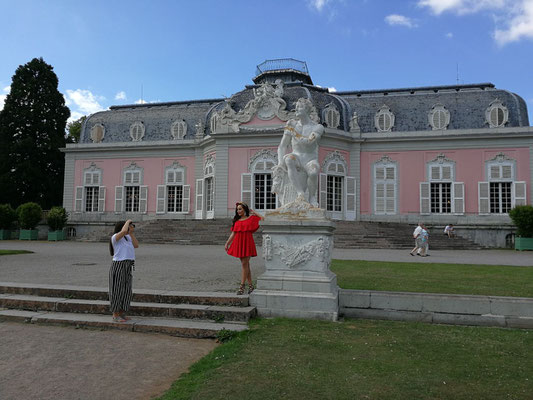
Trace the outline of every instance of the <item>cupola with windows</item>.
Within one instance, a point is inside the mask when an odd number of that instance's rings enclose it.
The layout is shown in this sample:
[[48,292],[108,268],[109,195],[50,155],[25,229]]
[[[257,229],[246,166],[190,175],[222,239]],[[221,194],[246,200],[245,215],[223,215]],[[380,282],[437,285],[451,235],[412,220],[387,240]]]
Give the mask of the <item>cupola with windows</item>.
[[297,60],[292,58],[280,59],[267,60],[256,66],[256,75],[253,79],[254,84],[270,83],[274,83],[279,79],[286,84],[288,83],[297,82],[313,85],[313,83],[308,70],[306,62]]

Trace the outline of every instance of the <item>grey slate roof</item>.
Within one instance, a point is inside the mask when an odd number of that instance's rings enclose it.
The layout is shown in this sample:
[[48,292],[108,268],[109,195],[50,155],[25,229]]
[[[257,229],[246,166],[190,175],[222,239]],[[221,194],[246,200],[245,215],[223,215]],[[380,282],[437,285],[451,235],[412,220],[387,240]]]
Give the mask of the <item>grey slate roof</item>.
[[[321,118],[324,108],[330,103],[334,103],[341,114],[340,129],[349,130],[349,121],[354,110],[358,115],[361,132],[375,132],[374,115],[383,105],[387,105],[395,116],[395,125],[392,131],[417,131],[431,129],[428,123],[428,113],[434,105],[441,104],[449,110],[451,117],[448,129],[473,129],[486,128],[485,111],[492,101],[498,99],[508,108],[509,116],[507,127],[529,126],[526,103],[520,96],[505,90],[498,89],[489,83],[468,85],[424,87],[367,91],[350,91],[329,93],[326,89],[299,82],[285,84],[283,97],[289,110],[294,109],[296,101],[302,97],[311,98]],[[144,142],[166,140],[172,141],[171,128],[173,121],[184,119],[188,126],[186,139],[194,139],[196,132],[195,125],[200,121],[205,125],[205,134],[209,134],[209,121],[213,112],[224,107],[224,99],[208,99],[203,100],[163,103],[155,103],[112,107],[107,111],[99,112],[89,116],[82,130],[80,143],[90,143],[89,132],[96,123],[105,125],[105,137],[102,143],[131,141],[129,130],[132,123],[142,121],[145,127]],[[254,97],[252,89],[258,86],[250,85],[230,98],[233,109],[238,112]]]

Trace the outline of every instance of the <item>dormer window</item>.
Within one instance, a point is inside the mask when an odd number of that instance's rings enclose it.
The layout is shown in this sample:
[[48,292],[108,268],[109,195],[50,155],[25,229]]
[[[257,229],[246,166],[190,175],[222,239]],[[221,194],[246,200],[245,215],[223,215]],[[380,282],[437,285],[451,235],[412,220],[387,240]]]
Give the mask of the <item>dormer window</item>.
[[327,105],[327,106],[324,110],[323,115],[323,119],[326,124],[327,128],[338,128],[340,121],[340,114],[336,106],[332,103],[331,103]]
[[485,113],[486,122],[488,123],[490,128],[503,127],[508,121],[508,110],[499,99],[495,99],[489,106],[486,110]]
[[394,126],[395,121],[395,117],[388,106],[384,105],[380,109],[375,115],[375,125],[378,132],[390,132]]
[[437,104],[430,111],[428,116],[429,124],[432,128],[432,130],[446,130],[449,124],[450,120],[450,113],[443,105]]
[[185,121],[183,120],[178,120],[173,123],[171,129],[171,134],[174,139],[179,140],[184,138],[186,134],[187,130],[187,125]]
[[212,133],[215,133],[217,128],[218,120],[218,114],[214,113],[211,118],[210,121],[210,128]]
[[144,136],[145,132],[145,128],[143,123],[139,121],[133,123],[130,127],[130,136],[134,142],[141,141]]

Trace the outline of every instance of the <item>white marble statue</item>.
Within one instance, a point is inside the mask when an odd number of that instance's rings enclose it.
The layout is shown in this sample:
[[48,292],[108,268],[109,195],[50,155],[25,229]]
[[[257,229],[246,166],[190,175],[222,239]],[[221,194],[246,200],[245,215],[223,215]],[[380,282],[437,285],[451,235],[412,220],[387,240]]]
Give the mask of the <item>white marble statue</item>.
[[[300,98],[296,105],[296,119],[290,119],[285,126],[283,137],[278,148],[278,164],[273,170],[274,179],[273,192],[279,195],[282,206],[294,200],[293,196],[289,195],[293,189],[296,194],[296,200],[303,200],[314,206],[318,206],[318,179],[320,168],[318,157],[319,141],[324,131],[324,127],[316,122],[316,110],[309,99]],[[292,152],[289,152],[289,147],[292,147]]]

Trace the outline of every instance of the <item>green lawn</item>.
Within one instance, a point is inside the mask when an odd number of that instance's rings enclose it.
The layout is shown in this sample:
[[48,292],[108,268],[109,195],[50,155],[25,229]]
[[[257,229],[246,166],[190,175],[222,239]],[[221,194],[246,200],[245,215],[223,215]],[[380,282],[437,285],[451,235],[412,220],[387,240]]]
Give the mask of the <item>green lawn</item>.
[[259,319],[251,322],[249,332],[240,333],[232,340],[220,346],[189,369],[161,399],[276,399],[369,399],[389,400],[435,399],[472,400],[531,399],[533,392],[533,331],[510,329],[437,325],[407,322],[360,320],[348,320],[338,323],[319,321],[276,319]]
[[33,253],[32,251],[20,250],[0,250],[0,256],[6,255],[19,254],[24,254]]
[[333,260],[331,269],[337,276],[338,283],[341,288],[348,289],[436,293],[483,295],[527,297],[533,297],[533,267],[456,264],[430,263],[416,263],[369,261]]

